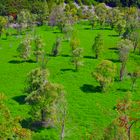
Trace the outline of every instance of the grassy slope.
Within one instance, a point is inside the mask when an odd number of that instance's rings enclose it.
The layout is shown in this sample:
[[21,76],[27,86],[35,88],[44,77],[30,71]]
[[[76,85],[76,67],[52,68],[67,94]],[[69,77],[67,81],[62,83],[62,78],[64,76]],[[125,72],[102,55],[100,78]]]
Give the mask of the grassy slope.
[[[119,71],[119,67],[118,56],[116,50],[108,48],[114,48],[117,44],[120,39],[121,38],[117,37],[115,32],[111,30],[89,30],[89,26],[83,25],[78,25],[74,28],[77,28],[79,32],[79,37],[81,42],[80,46],[84,48],[84,65],[79,72],[72,72],[73,66],[70,62],[70,48],[68,42],[63,42],[61,55],[55,58],[51,57],[49,59],[48,68],[51,74],[50,81],[55,82],[63,84],[67,92],[68,108],[69,113],[68,115],[66,133],[66,140],[79,140],[86,135],[92,133],[96,135],[95,138],[100,137],[103,130],[115,117],[116,113],[113,109],[116,103],[117,99],[121,98],[125,95],[127,90],[130,89],[130,80],[127,78],[121,83],[117,81],[118,77],[117,74],[116,81],[112,88],[109,92],[105,94],[101,94],[96,87],[100,85],[91,77],[91,73],[97,65],[101,60],[98,60],[90,58],[92,55],[91,47],[93,43],[95,37],[100,31],[104,36],[104,47],[105,49],[103,54],[102,59],[109,59],[118,65],[118,73]],[[28,105],[24,104],[24,99],[25,95],[22,90],[24,89],[25,85],[25,81],[27,73],[38,65],[34,63],[19,63],[17,55],[16,49],[21,38],[17,38],[16,36],[12,36],[5,40],[0,40],[0,92],[6,93],[7,99],[7,104],[11,111],[14,116],[22,116],[25,120],[29,117],[28,113],[29,107]],[[46,30],[46,27],[37,27],[37,33],[41,35],[46,43],[46,51],[50,54],[52,44],[53,44],[56,36],[61,35],[58,30]],[[36,139],[54,139],[57,129],[51,129],[47,130],[41,130],[35,134]],[[133,70],[134,67],[140,64],[140,56],[132,54],[128,63],[128,70]],[[136,91],[133,94],[135,99],[139,98],[138,92],[140,91],[140,87],[138,86]],[[45,134],[46,135],[52,135],[53,138],[46,138]],[[140,81],[137,82],[140,84]]]

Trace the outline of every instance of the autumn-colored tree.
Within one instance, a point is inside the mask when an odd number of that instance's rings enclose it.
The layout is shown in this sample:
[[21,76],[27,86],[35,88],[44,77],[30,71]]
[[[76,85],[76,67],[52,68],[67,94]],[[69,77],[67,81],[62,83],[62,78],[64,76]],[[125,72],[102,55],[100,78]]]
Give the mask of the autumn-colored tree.
[[93,53],[95,53],[95,58],[98,59],[102,52],[103,48],[103,38],[101,34],[98,34],[95,38],[95,39],[94,43],[92,47]]
[[100,84],[102,91],[105,92],[108,88],[109,87],[113,84],[116,72],[116,65],[112,63],[113,62],[107,60],[103,60],[97,67],[95,71],[96,72],[92,72],[92,75]]
[[134,136],[134,133],[133,128],[136,123],[140,121],[139,113],[136,113],[140,111],[139,101],[133,101],[132,99],[132,95],[129,91],[126,96],[125,95],[124,99],[120,100],[117,105],[116,107],[118,114],[118,118],[117,118],[119,125],[119,127],[124,128],[127,135],[127,139],[130,140],[135,140],[137,136],[136,133]]
[[0,94],[0,119],[1,117],[0,122],[0,138],[1,140],[8,139],[15,139],[22,140],[24,139],[31,140],[31,131],[28,130],[24,128],[23,129],[19,122],[20,120],[20,118],[16,117],[18,118],[13,118],[10,112],[10,111],[5,104],[5,98],[4,94]]

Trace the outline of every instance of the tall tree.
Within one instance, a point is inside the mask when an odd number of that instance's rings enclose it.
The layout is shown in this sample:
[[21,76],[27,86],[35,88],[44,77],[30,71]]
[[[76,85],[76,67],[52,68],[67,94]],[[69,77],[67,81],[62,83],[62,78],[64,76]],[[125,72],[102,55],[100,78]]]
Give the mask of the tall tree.
[[82,52],[83,54],[83,49],[78,47],[76,49],[72,50],[72,62],[75,66],[75,71],[78,71],[81,65],[82,67],[83,65],[83,60],[82,59],[83,57]]
[[61,46],[62,38],[61,37],[57,37],[55,43],[53,45],[52,51],[52,55],[55,56],[59,55],[60,48]]
[[92,76],[98,81],[101,87],[101,89],[103,92],[107,91],[108,87],[109,87],[113,84],[116,72],[116,65],[112,63],[113,62],[107,60],[103,60],[97,67],[95,71],[96,72],[92,72]]
[[59,100],[64,93],[64,87],[58,84],[50,83],[48,79],[49,74],[47,70],[46,69],[38,68],[30,72],[29,74],[28,77],[28,82],[27,93],[29,94],[26,99],[27,102],[31,105],[31,109],[30,113],[31,113],[33,117],[32,118],[33,121],[35,126],[38,125],[42,127],[52,127],[55,125],[57,116],[56,109],[56,105],[59,101]]
[[127,39],[124,39],[126,40],[122,40],[118,45],[119,49],[119,58],[121,62],[120,75],[120,80],[122,81],[124,77],[126,65],[127,63],[127,59],[128,61],[130,51],[133,47],[133,45],[131,41]]
[[103,38],[101,34],[98,34],[95,38],[94,45],[93,43],[92,49],[95,54],[95,58],[98,59],[102,52],[103,48]]
[[28,60],[31,54],[31,38],[24,38],[26,39],[22,41],[19,45],[17,49],[18,53],[19,53],[19,57],[25,60],[26,62]]
[[41,37],[40,36],[36,36],[34,39],[35,45],[34,54],[36,58],[36,62],[37,62],[43,57],[44,49],[44,43]]

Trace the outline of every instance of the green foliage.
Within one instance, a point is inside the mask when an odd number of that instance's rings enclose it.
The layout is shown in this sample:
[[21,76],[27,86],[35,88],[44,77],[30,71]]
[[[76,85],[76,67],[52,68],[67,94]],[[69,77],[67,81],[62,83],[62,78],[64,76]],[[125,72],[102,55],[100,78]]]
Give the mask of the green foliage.
[[9,21],[5,20],[7,19],[1,16],[0,17],[0,38],[2,34],[3,31],[4,33],[5,27],[8,22]]
[[24,38],[26,39],[22,41],[19,45],[17,49],[18,53],[19,53],[19,57],[25,60],[26,61],[30,58],[31,52],[31,38]]
[[103,60],[97,67],[95,71],[96,72],[92,72],[92,75],[100,84],[102,91],[105,92],[108,88],[110,86],[113,84],[116,73],[116,65],[112,63],[113,62],[107,60]]
[[95,38],[94,45],[93,43],[92,49],[95,54],[95,58],[98,59],[99,57],[100,56],[101,56],[103,48],[103,38],[101,34],[98,34]]
[[118,35],[122,35],[125,31],[126,25],[126,21],[122,19],[123,20],[118,20],[115,24],[115,28],[114,26],[115,30],[120,34]]
[[119,49],[119,58],[121,62],[120,76],[120,80],[122,81],[124,77],[125,73],[126,64],[129,57],[130,50],[133,48],[133,44],[130,40],[126,39],[125,40],[121,40],[118,45]]
[[27,140],[31,140],[31,132],[29,130],[22,128],[19,122],[20,120],[21,119],[17,118],[14,119],[11,115],[10,111],[5,104],[4,98],[6,97],[2,94],[0,94],[0,119],[1,117],[0,122],[0,139],[16,139],[21,140],[25,139]]
[[49,82],[48,79],[49,74],[48,70],[39,68],[38,68],[30,72],[28,76],[28,85],[27,90],[26,90],[29,95],[27,96],[26,101],[31,105],[31,109],[30,113],[31,113],[33,117],[32,118],[33,121],[40,121],[42,127],[51,127],[55,125],[56,119],[56,105],[59,101],[59,99],[64,93],[64,87],[58,84],[54,84]]
[[40,36],[36,36],[34,39],[35,46],[34,53],[34,54],[36,58],[36,62],[40,62],[38,61],[40,60],[43,58],[44,50],[44,43],[41,37]]
[[83,65],[83,60],[82,59],[83,57],[82,52],[83,54],[83,50],[84,49],[80,48],[77,47],[76,49],[72,50],[72,62],[75,66],[75,71],[78,71],[81,65],[82,67]]
[[107,9],[104,3],[100,3],[102,4],[98,4],[95,8],[96,15],[98,16],[98,19],[101,26],[104,27],[106,21],[107,15]]
[[55,56],[59,55],[60,51],[61,44],[62,42],[62,38],[61,37],[57,37],[55,43],[53,45],[52,51],[52,55]]

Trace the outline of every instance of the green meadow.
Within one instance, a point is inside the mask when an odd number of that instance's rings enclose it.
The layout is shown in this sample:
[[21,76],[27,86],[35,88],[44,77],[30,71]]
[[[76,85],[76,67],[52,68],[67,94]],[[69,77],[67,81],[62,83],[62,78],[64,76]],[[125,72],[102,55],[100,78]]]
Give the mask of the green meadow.
[[[56,57],[51,56],[51,50],[57,36],[64,36],[57,28],[51,28],[47,26],[35,27],[36,34],[40,35],[45,43],[45,51],[47,55],[46,58],[48,60],[47,67],[50,72],[50,81],[56,83],[62,84],[65,88],[66,92],[66,97],[68,104],[68,110],[66,122],[66,129],[65,131],[66,135],[65,140],[87,140],[89,135],[95,136],[96,140],[101,138],[104,130],[117,115],[115,108],[117,101],[125,96],[131,88],[131,80],[127,74],[122,82],[119,81],[119,75],[120,65],[117,46],[118,43],[121,39],[115,31],[108,28],[103,29],[97,28],[92,30],[88,24],[79,23],[74,27],[78,32],[78,37],[80,40],[80,47],[84,49],[83,56],[84,65],[80,69],[77,73],[76,71],[75,73],[73,64],[71,62],[71,52],[70,43],[64,40],[62,43],[60,55]],[[20,116],[23,120],[21,123],[23,127],[28,128],[28,124],[30,116],[29,114],[30,106],[26,104],[24,100],[27,94],[23,92],[26,85],[26,81],[27,75],[31,70],[41,65],[34,62],[35,58],[32,56],[31,60],[27,62],[24,62],[18,57],[17,48],[21,40],[24,39],[25,35],[15,35],[16,30],[10,30],[11,35],[6,40],[4,35],[0,40],[0,92],[6,94],[6,104],[9,108],[11,112],[14,117]],[[91,74],[95,69],[98,64],[105,59],[111,61],[117,65],[117,72],[114,83],[110,89],[105,93],[101,93],[99,83],[93,78]],[[59,132],[58,128],[52,128],[48,129],[40,129],[36,130],[33,134],[33,140],[57,140],[59,136]],[[92,51],[92,47],[94,40],[98,33],[102,33],[104,41],[104,49],[102,55],[100,59],[95,59]],[[127,72],[132,72],[136,67],[140,65],[140,55],[137,53],[131,53],[128,60],[127,65]],[[135,89],[132,93],[133,100],[139,99],[140,95],[140,80],[138,80]],[[26,35],[27,34],[31,34],[31,31],[27,31]]]

